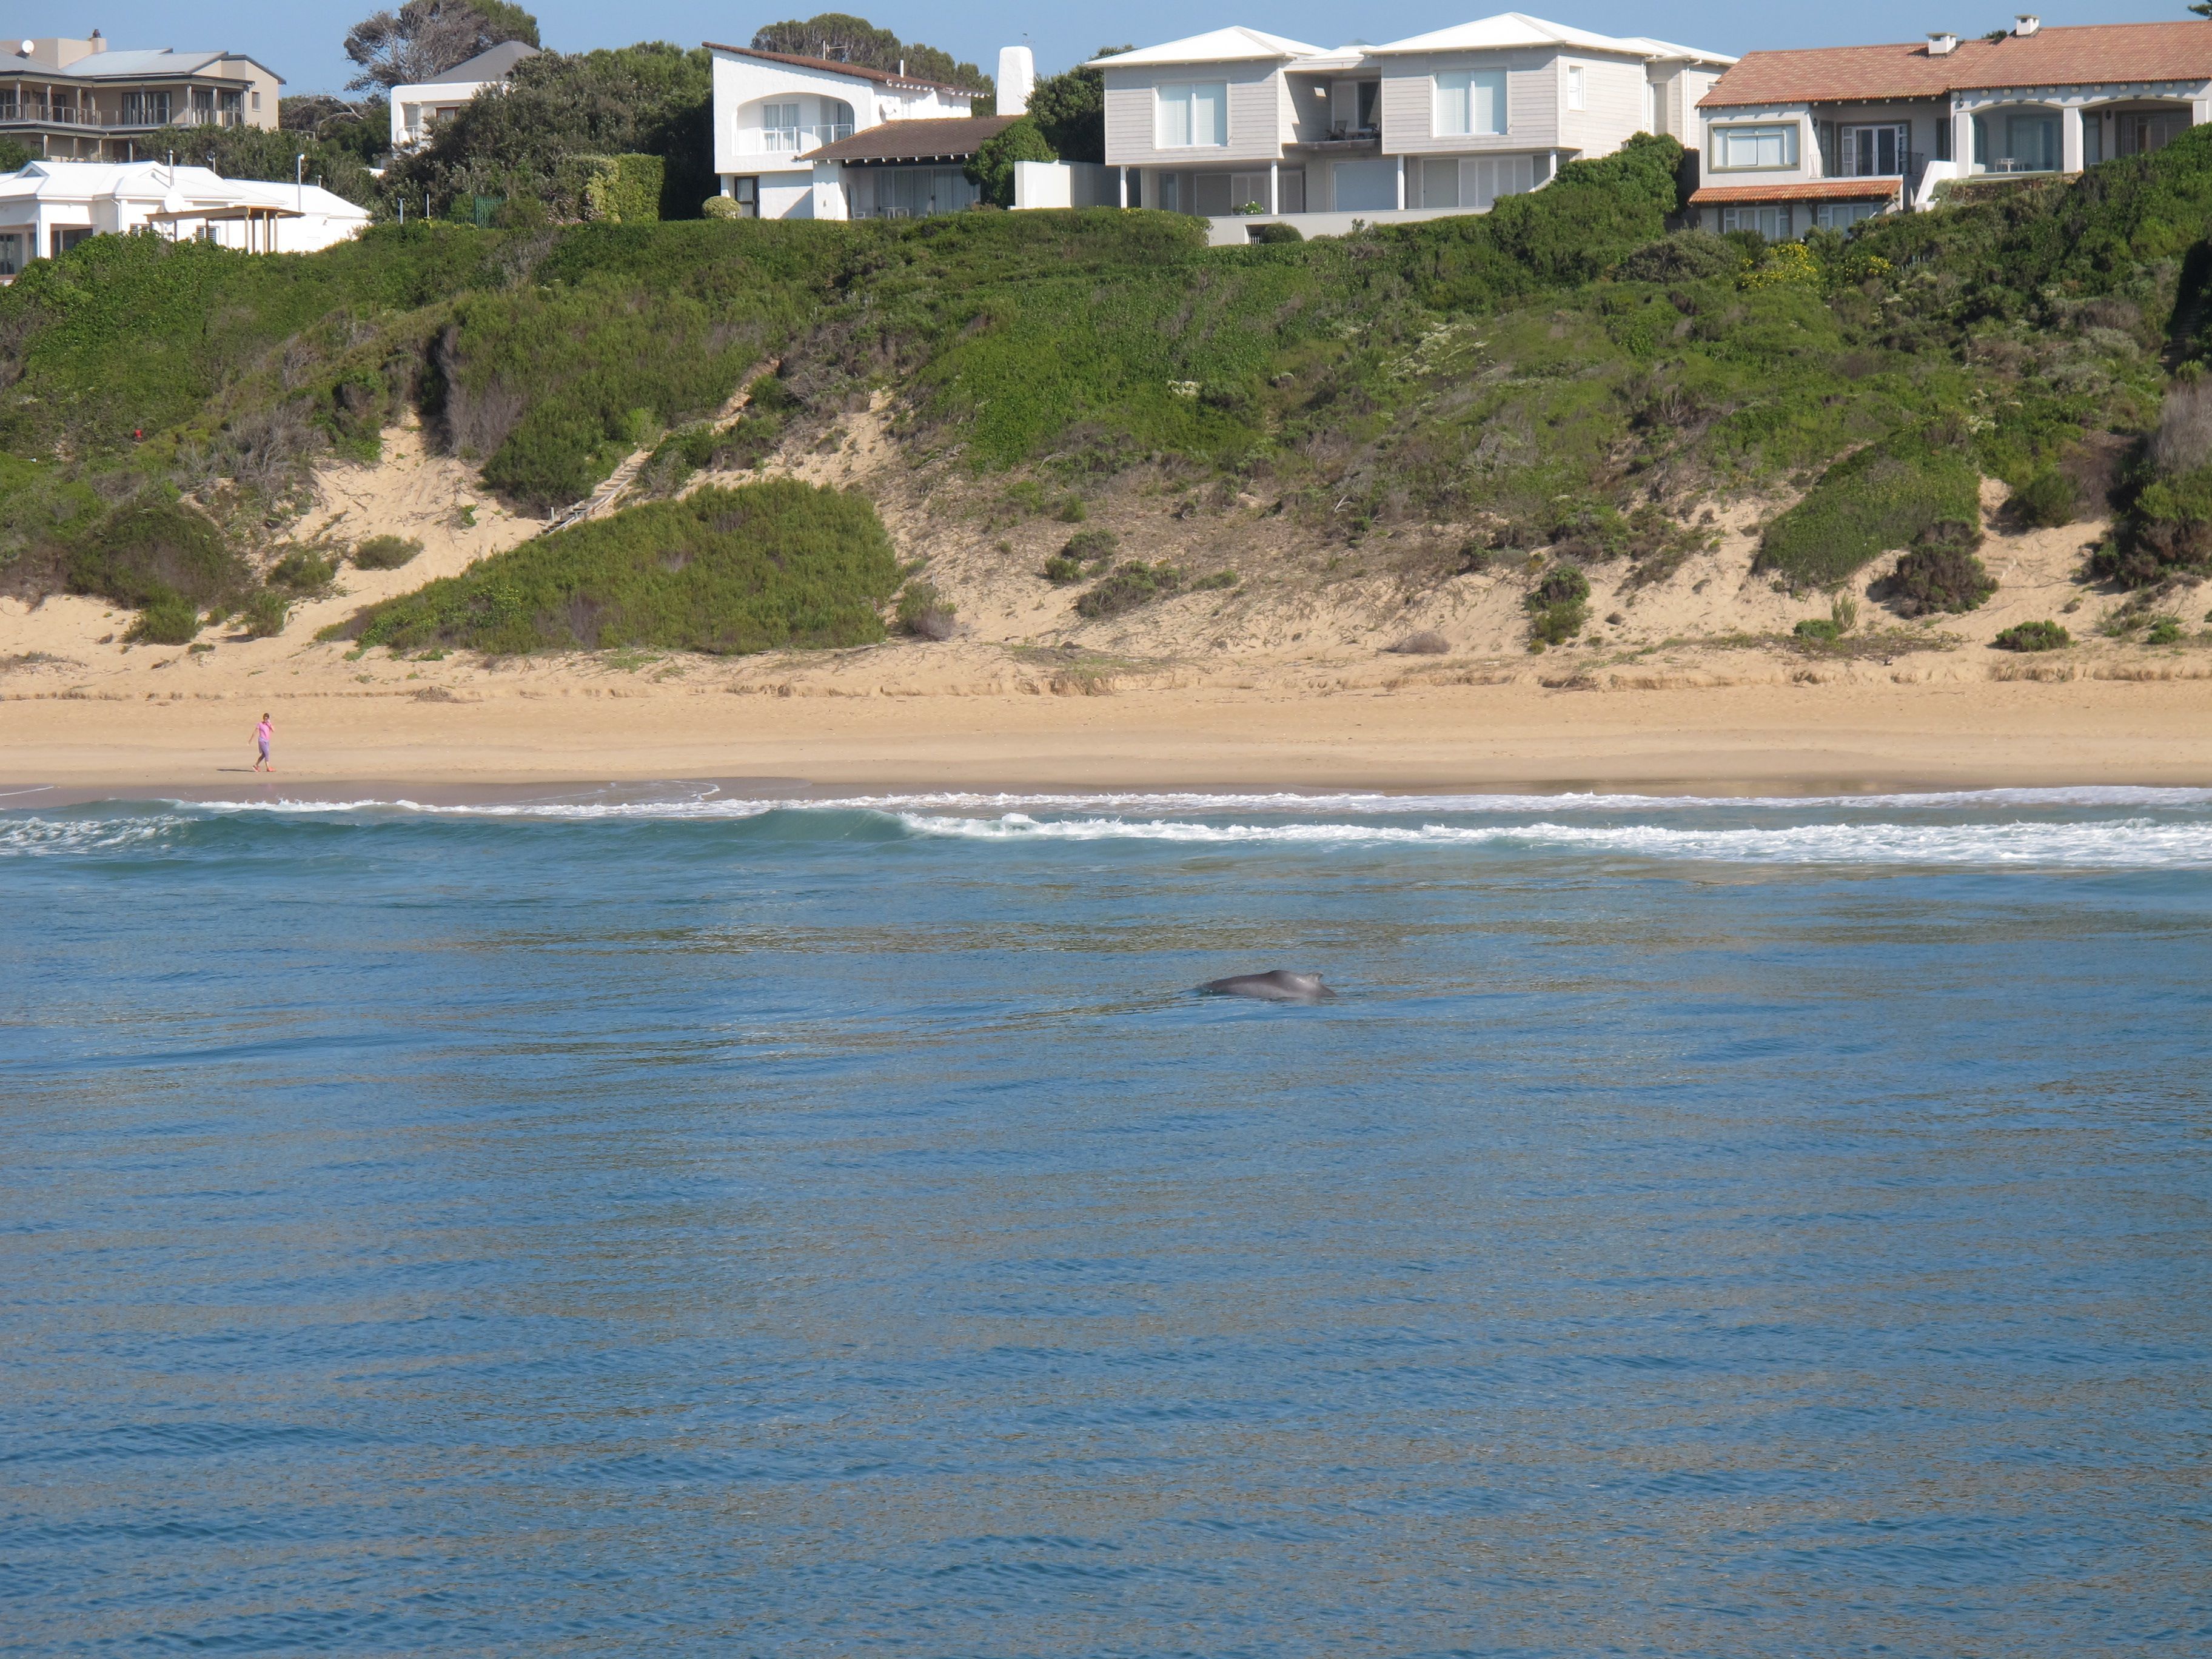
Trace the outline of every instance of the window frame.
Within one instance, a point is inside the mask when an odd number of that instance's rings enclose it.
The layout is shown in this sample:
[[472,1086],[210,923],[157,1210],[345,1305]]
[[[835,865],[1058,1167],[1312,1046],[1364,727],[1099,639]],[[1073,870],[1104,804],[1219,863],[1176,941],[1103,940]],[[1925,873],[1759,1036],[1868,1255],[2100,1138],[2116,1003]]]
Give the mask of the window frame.
[[[1160,150],[1226,149],[1229,146],[1229,83],[1224,81],[1196,81],[1155,84],[1154,89],[1154,149]],[[1210,136],[1201,141],[1198,134],[1198,117],[1202,94],[1215,94],[1212,102],[1216,112]],[[1182,112],[1179,128],[1183,142],[1170,143],[1169,112],[1179,105]]]
[[[1432,77],[1432,132],[1437,137],[1503,137],[1510,134],[1510,76],[1504,70],[1464,69],[1437,71]],[[1478,125],[1477,89],[1490,91],[1492,103],[1492,125]],[[1459,125],[1449,125],[1446,118],[1454,95],[1459,100]],[[1457,82],[1455,88],[1447,83]]]
[[[1802,122],[1789,120],[1741,123],[1712,126],[1708,162],[1712,173],[1784,172],[1799,167],[1802,153]],[[1771,162],[1729,163],[1723,159],[1731,141],[1739,136],[1779,134],[1782,139],[1782,160]]]
[[1586,112],[1588,106],[1588,83],[1586,65],[1569,64],[1565,68],[1565,108],[1571,112]]

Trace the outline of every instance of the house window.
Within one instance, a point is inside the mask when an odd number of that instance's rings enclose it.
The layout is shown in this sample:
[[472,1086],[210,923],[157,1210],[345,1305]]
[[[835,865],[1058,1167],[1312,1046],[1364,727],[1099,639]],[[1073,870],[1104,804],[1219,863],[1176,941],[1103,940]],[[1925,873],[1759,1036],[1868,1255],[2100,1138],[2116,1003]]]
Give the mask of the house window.
[[2059,170],[2061,159],[2059,125],[2057,116],[2046,113],[2013,115],[2006,118],[2008,155],[2001,159],[2002,171],[2052,172]]
[[1716,127],[1713,131],[1713,165],[1715,171],[1775,170],[1796,167],[1799,161],[1799,128],[1796,123],[1778,125]]
[[1877,216],[1885,210],[1882,204],[1873,202],[1821,204],[1814,210],[1814,222],[1820,228],[1843,231],[1864,220]]
[[1723,231],[1755,231],[1770,243],[1790,240],[1795,234],[1792,209],[1787,205],[1731,208],[1723,210]]
[[1900,176],[1907,171],[1910,136],[1909,125],[1844,126],[1838,173],[1844,177],[1877,177]]
[[142,91],[126,92],[125,98],[125,119],[126,124],[159,126],[169,125],[172,95],[166,90]]
[[738,176],[732,179],[728,194],[737,204],[740,216],[749,218],[760,217],[759,191],[759,179],[756,176]]
[[1278,180],[1279,211],[1284,214],[1302,214],[1306,211],[1305,173],[1302,168],[1285,168],[1279,172]]
[[25,260],[25,236],[19,233],[0,233],[0,276],[13,276],[20,273]]
[[1525,155],[1497,157],[1427,159],[1420,162],[1416,179],[1419,192],[1418,206],[1429,210],[1458,210],[1486,211],[1502,197],[1528,192],[1534,185],[1534,159]]
[[1508,131],[1506,78],[1503,71],[1446,71],[1435,76],[1436,132],[1440,136],[1501,135]]
[[1158,207],[1161,211],[1181,212],[1180,175],[1170,173],[1159,174],[1158,194]]
[[54,228],[50,234],[52,257],[59,258],[78,246],[94,233],[89,228]]
[[1273,211],[1270,203],[1269,178],[1267,173],[1242,173],[1231,175],[1231,191],[1229,210],[1231,213],[1255,206],[1262,211]]
[[257,112],[261,109],[261,94],[258,89],[252,92],[251,96],[251,108]]
[[773,151],[796,150],[799,147],[799,106],[797,102],[766,104],[763,106],[762,119],[764,149]]
[[1582,66],[1571,64],[1566,70],[1566,108],[1571,111],[1580,112],[1587,109],[1586,70]]
[[243,118],[243,94],[239,91],[225,91],[219,94],[219,119],[222,125],[241,125]]
[[1227,146],[1227,85],[1222,82],[1163,85],[1157,89],[1157,148],[1166,149]]

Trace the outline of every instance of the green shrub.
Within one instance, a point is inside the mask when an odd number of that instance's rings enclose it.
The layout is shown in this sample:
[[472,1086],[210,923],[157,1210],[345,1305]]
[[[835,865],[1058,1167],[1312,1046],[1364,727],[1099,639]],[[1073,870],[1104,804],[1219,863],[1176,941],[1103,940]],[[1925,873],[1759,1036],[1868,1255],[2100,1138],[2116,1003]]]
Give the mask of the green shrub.
[[1621,282],[1679,283],[1735,277],[1747,265],[1742,248],[1707,230],[1692,229],[1676,233],[1632,250],[1616,267],[1613,275]]
[[999,207],[1012,208],[1015,201],[1014,168],[1017,163],[1025,161],[1051,161],[1059,158],[1035,121],[1025,115],[981,144],[963,168],[967,178],[979,186],[982,200]]
[[161,592],[153,596],[124,635],[127,641],[170,645],[184,645],[193,640],[201,627],[198,611],[189,600],[172,592]]
[[1068,586],[1085,579],[1087,573],[1085,563],[1064,555],[1054,555],[1046,560],[1040,572],[1043,579],[1056,586]]
[[2075,522],[2079,507],[2078,492],[2072,480],[2055,468],[2046,467],[2037,471],[2025,486],[2013,494],[2008,505],[2022,523],[2039,528],[2060,528]]
[[1303,232],[1297,225],[1279,222],[1254,225],[1249,228],[1248,237],[1250,244],[1263,246],[1298,244],[1305,240]]
[[203,606],[242,590],[250,579],[243,561],[229,548],[217,527],[204,516],[175,501],[142,500],[118,507],[70,559],[67,577],[73,591],[100,595],[129,605],[148,605],[160,599],[176,598]]
[[1532,590],[1526,601],[1527,607],[1533,611],[1564,605],[1583,605],[1590,596],[1589,584],[1584,572],[1571,564],[1556,564],[1546,572]]
[[1806,618],[1796,623],[1793,630],[1794,635],[1799,641],[1812,644],[1833,644],[1841,639],[1844,630],[1834,620],[1828,618]]
[[1121,614],[1177,592],[1183,585],[1183,574],[1177,568],[1163,563],[1148,565],[1142,562],[1129,562],[1120,566],[1077,600],[1076,611],[1086,618],[1103,618]]
[[418,539],[404,538],[394,535],[382,535],[366,539],[355,547],[350,558],[356,568],[366,570],[387,570],[403,568],[422,552],[424,544]]
[[565,158],[555,173],[554,198],[574,210],[577,216],[590,222],[636,225],[658,222],[665,178],[665,163],[659,155],[574,155]]
[[1976,609],[1995,593],[1998,586],[1979,558],[1966,545],[1967,526],[1948,520],[1918,546],[1904,555],[1887,586],[1886,596],[1899,613],[1909,617],[1937,612],[1964,612]]
[[2150,619],[2148,629],[2145,636],[2145,643],[2154,646],[2166,646],[2182,643],[2187,636],[2179,617],[2172,616],[2157,616]]
[[705,198],[702,205],[702,216],[708,219],[722,220],[735,220],[748,217],[743,206],[733,198],[718,194]]
[[918,579],[908,583],[900,595],[895,616],[901,630],[914,636],[938,641],[951,639],[956,632],[956,607],[933,584]]
[[1567,601],[1534,607],[1528,635],[1532,650],[1566,644],[1581,634],[1588,621],[1587,605],[1578,601]]
[[1242,579],[1234,571],[1224,568],[1194,580],[1188,584],[1188,592],[1226,591],[1238,586]]
[[581,524],[481,561],[467,572],[374,607],[330,635],[408,652],[439,646],[502,653],[635,646],[737,654],[781,647],[847,646],[875,642],[884,636],[879,609],[898,587],[899,572],[890,541],[873,508],[861,495],[775,479],[732,489],[705,488],[680,501],[653,503]]
[[264,587],[248,597],[241,610],[240,618],[244,631],[248,639],[272,637],[281,634],[289,616],[289,602],[282,594]]
[[1061,502],[1056,514],[1060,521],[1066,523],[1082,523],[1087,519],[1087,509],[1085,502],[1079,496],[1070,495]]
[[2070,633],[2063,626],[2054,621],[2036,621],[2014,625],[2000,632],[1991,641],[1994,648],[2022,653],[2043,652],[2067,648],[2074,643]]
[[1969,525],[1978,535],[1980,471],[1972,460],[1954,449],[1936,446],[1924,433],[1908,431],[1870,446],[1829,469],[1805,499],[1775,520],[1765,533],[1754,569],[1778,573],[1796,590],[1835,586],[1887,550],[1908,546],[1934,526],[1947,521]]
[[1102,528],[1081,530],[1070,538],[1059,554],[1048,559],[1042,572],[1046,580],[1058,585],[1069,585],[1093,574],[1113,556],[1120,543],[1115,533]]
[[269,585],[301,593],[313,592],[329,587],[336,574],[331,558],[307,548],[295,548],[283,555],[270,570],[265,579]]

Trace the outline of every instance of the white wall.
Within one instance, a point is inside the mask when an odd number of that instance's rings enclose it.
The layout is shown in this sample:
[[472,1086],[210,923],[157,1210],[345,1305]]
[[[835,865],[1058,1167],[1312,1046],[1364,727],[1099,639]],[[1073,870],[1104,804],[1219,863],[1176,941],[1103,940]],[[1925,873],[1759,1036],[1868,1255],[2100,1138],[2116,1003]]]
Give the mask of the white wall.
[[[1262,62],[1176,66],[1145,66],[1120,70],[1105,67],[1106,162],[1115,166],[1170,166],[1212,171],[1235,162],[1277,160],[1293,131],[1291,96],[1280,64]],[[1228,93],[1228,145],[1163,151],[1156,143],[1155,87],[1192,82],[1225,82]]]
[[1015,209],[1024,210],[1116,206],[1120,204],[1118,171],[1100,164],[1023,161],[1015,163]]
[[[1529,52],[1430,54],[1386,58],[1382,99],[1384,151],[1389,154],[1484,153],[1555,148],[1561,143],[1560,108],[1565,82],[1557,52],[1547,50]],[[1439,136],[1435,131],[1435,76],[1449,70],[1499,70],[1507,73],[1507,133]]]
[[[854,131],[864,131],[890,120],[959,118],[969,114],[972,100],[966,96],[925,88],[890,86],[868,78],[778,64],[717,50],[713,54],[714,168],[720,176],[753,175],[792,169],[797,152],[769,150],[763,136],[759,106],[768,102],[802,104],[801,122],[819,127],[823,100],[850,106]],[[770,215],[764,204],[763,216],[795,216],[788,214]]]

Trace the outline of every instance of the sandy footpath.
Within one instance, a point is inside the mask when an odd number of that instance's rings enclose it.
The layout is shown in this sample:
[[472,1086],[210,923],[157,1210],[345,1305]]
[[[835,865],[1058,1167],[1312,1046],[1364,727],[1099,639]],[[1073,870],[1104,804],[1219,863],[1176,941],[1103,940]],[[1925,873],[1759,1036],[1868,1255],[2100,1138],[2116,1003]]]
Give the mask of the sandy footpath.
[[1894,686],[1752,686],[1593,693],[1522,685],[1431,687],[1292,697],[1207,689],[1126,692],[1109,697],[1027,696],[810,698],[694,694],[673,688],[621,697],[556,700],[504,694],[463,703],[398,696],[270,698],[278,731],[276,781],[251,775],[251,726],[260,708],[236,700],[40,700],[0,704],[0,787],[71,786],[160,794],[284,791],[363,781],[451,786],[756,777],[878,787],[1578,787],[1806,791],[2110,782],[2212,785],[2212,680]]

